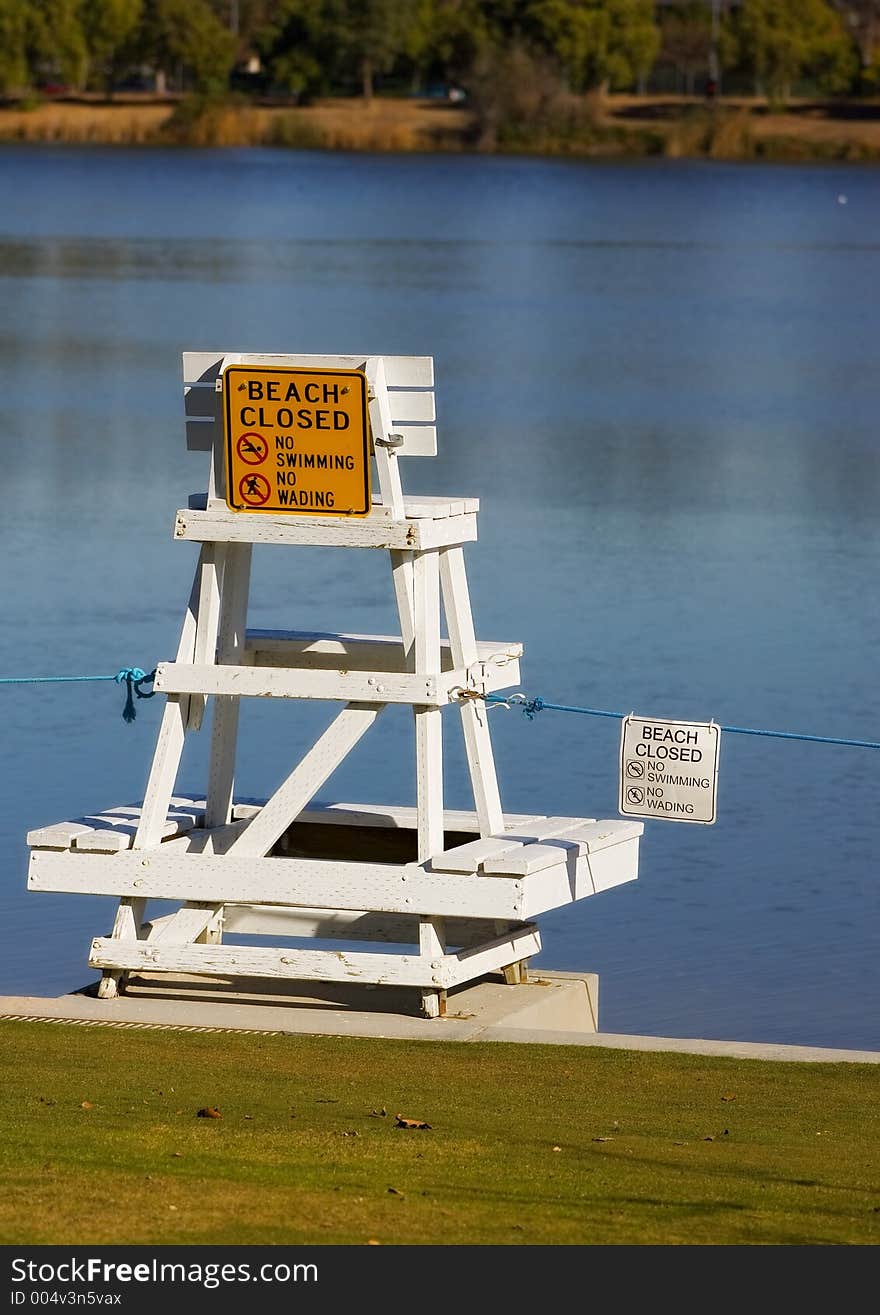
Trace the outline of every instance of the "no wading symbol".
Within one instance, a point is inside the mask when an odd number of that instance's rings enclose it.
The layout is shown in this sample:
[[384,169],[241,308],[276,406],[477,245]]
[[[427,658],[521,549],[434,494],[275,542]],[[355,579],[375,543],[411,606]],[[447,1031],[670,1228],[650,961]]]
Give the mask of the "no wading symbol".
[[237,442],[236,449],[239,457],[246,465],[259,465],[268,457],[268,444],[260,433],[253,431],[241,435]]
[[239,484],[239,495],[248,506],[257,507],[266,503],[269,499],[271,490],[268,480],[262,475],[258,473],[243,476]]

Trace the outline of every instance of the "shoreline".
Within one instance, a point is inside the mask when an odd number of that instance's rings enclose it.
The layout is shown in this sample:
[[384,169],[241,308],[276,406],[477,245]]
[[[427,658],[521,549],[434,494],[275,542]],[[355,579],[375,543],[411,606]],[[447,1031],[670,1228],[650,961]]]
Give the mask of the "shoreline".
[[708,103],[699,98],[667,96],[609,96],[598,112],[571,131],[539,126],[500,131],[492,143],[479,142],[475,115],[466,108],[435,101],[377,98],[368,104],[360,99],[330,99],[302,107],[227,101],[213,103],[182,99],[128,98],[108,102],[86,96],[0,106],[0,144],[231,148],[254,147],[375,152],[513,155],[573,160],[704,159],[777,163],[880,162],[880,103],[795,102],[778,112],[757,100],[734,98]]

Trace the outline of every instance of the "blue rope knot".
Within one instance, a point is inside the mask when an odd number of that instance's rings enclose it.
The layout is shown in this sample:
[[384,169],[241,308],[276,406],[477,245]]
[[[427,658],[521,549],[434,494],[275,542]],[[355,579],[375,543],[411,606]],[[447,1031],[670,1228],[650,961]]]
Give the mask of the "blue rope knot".
[[127,691],[126,702],[123,711],[123,718],[126,723],[132,723],[136,718],[136,711],[134,701],[135,696],[139,699],[152,698],[156,691],[144,692],[142,686],[153,681],[156,674],[155,668],[149,675],[138,667],[127,667],[120,670],[113,679],[118,684],[125,683]]
[[522,708],[523,714],[528,720],[534,720],[537,713],[541,711],[545,706],[545,702],[542,697],[536,696],[535,698],[525,701]]

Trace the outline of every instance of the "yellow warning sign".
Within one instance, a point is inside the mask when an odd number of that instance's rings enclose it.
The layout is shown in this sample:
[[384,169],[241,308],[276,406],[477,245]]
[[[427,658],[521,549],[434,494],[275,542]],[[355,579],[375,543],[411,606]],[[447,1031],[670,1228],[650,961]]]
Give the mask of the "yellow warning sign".
[[371,506],[366,377],[360,371],[304,368],[279,368],[231,365],[223,373],[227,505],[236,511],[287,512],[303,515],[365,516]]

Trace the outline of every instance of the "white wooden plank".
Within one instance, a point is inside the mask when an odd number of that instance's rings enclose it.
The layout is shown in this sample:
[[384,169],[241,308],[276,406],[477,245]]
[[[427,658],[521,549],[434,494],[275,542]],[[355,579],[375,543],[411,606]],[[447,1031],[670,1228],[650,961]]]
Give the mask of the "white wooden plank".
[[62,850],[69,849],[76,838],[89,833],[93,830],[93,825],[83,820],[71,820],[42,826],[28,831],[26,835],[26,844],[31,848],[40,848]]
[[142,933],[141,924],[145,902],[142,898],[124,898],[120,900],[115,917],[111,935],[114,939],[118,938],[141,939]]
[[[479,498],[470,497],[431,495],[412,495],[404,494],[403,501],[404,517],[410,519],[443,519],[447,517],[479,512]],[[373,498],[372,506],[374,515],[392,519],[392,510],[385,505],[381,493]]]
[[230,856],[264,856],[374,722],[383,705],[375,707],[352,704],[342,710],[228,851]]
[[[418,946],[418,920],[415,916],[372,913],[368,911],[337,911],[326,909],[302,910],[259,905],[226,905],[224,930],[229,933],[291,938],[337,939],[372,941]],[[490,925],[487,921],[472,920],[466,927],[486,928]]]
[[170,852],[163,846],[148,853],[130,851],[112,855],[32,850],[27,878],[29,890],[139,897],[213,903],[254,903],[313,908],[331,905],[335,909],[351,909],[433,916],[489,918],[522,921],[524,882],[517,878],[428,873],[417,865],[374,864],[286,858],[241,858],[228,853],[219,857]]
[[390,555],[393,586],[401,629],[403,670],[415,671],[414,630],[414,554],[410,551],[391,550]]
[[193,945],[183,946],[97,937],[91,944],[89,966],[96,969],[116,968],[132,970],[333,982],[358,982],[404,986],[425,986],[443,983],[443,968],[432,968],[433,961],[410,955],[316,950],[298,950],[243,946]]
[[368,408],[376,468],[383,502],[393,520],[404,519],[404,503],[396,452],[387,445],[395,428],[391,415],[386,384],[386,379],[383,358],[368,358],[366,365],[369,401]]
[[574,859],[632,839],[642,834],[643,826],[639,823],[609,819],[561,831],[539,842],[527,845],[499,856],[485,859],[482,864],[482,870],[488,873],[527,875],[544,869],[562,861],[569,864]]
[[538,928],[528,926],[484,946],[435,957],[353,951],[298,950],[248,946],[186,945],[130,939],[94,938],[88,959],[92,968],[316,981],[357,982],[444,989],[475,979],[510,962],[529,958],[541,950]]
[[[222,544],[204,544],[201,563],[196,631],[193,662],[201,665],[214,662],[218,635],[222,577],[226,559],[226,546]],[[189,699],[188,730],[199,730],[202,724],[206,703],[204,696],[194,692]]]
[[[167,817],[182,754],[189,715],[189,700],[187,696],[169,696],[164,709],[141,810],[139,826],[133,841],[133,849],[150,848],[160,842]],[[176,655],[178,662],[192,662],[194,653],[201,574],[207,551],[204,545],[200,550]]]
[[132,843],[133,849],[147,849],[161,843],[170,796],[173,789],[184,745],[188,702],[186,696],[170,695],[167,700],[161,721],[139,826]]
[[163,852],[167,848],[169,854],[178,852],[211,855],[225,854],[249,823],[249,819],[241,819],[212,829],[198,828],[192,830],[185,836],[163,842]]
[[[433,360],[429,357],[391,357],[382,357],[390,409],[389,416],[395,432],[404,436],[404,443],[398,452],[408,456],[434,456],[437,450],[436,428],[431,424],[435,413]],[[226,365],[231,363],[282,368],[297,367],[356,369],[364,370],[370,357],[366,355],[264,354],[227,354],[186,352],[182,354],[185,394],[194,414],[209,414],[205,400],[211,393],[200,385],[214,383]],[[187,425],[187,444],[190,450],[208,450],[197,425]],[[222,426],[218,423],[212,426],[213,434],[219,434]]]
[[[290,668],[359,671],[406,672],[412,669],[407,660],[407,650],[402,636],[283,630],[247,629],[244,659],[248,665],[273,666]],[[492,666],[515,664],[522,653],[522,643],[483,641],[477,644],[477,658]],[[460,664],[454,663],[450,641],[442,637],[440,646],[441,656],[441,671],[445,672]]]
[[216,907],[184,907],[168,917],[154,922],[146,938],[146,943],[150,945],[163,944],[186,944],[194,942],[208,927],[216,917]]
[[[282,368],[300,367],[352,369],[363,369],[368,357],[377,353],[364,353],[355,354],[256,353],[236,353],[237,364],[258,365]],[[434,387],[433,357],[427,356],[392,356],[383,356],[388,386],[395,388],[417,388]],[[214,380],[219,373],[221,361],[231,353],[215,352],[186,352],[182,353],[183,373],[185,385],[201,380]]]
[[[299,816],[301,822],[348,826],[416,830],[418,810],[412,805],[355,804],[333,801],[312,800]],[[210,837],[213,842],[207,852],[222,853],[242,829],[232,824],[227,828],[216,828],[210,832],[203,830],[205,799],[173,796],[161,837],[163,846],[175,847],[173,837],[189,834],[192,840],[198,830],[198,844],[205,848]],[[37,828],[27,833],[27,843],[30,848],[65,849],[75,848],[79,835],[90,835],[95,829],[95,822],[110,816],[112,809],[88,819],[78,819]],[[444,813],[444,829],[448,832],[479,832],[479,819],[474,811],[446,809]],[[240,821],[251,820],[265,805],[266,800],[239,800],[233,806],[233,819]],[[543,819],[527,814],[505,814],[504,825],[510,831]],[[140,808],[139,804],[131,806],[133,818],[139,816]]]
[[347,670],[343,659],[334,668],[327,664],[289,667],[281,664],[236,666],[221,664],[198,666],[191,664],[158,663],[153,688],[164,693],[197,693],[225,696],[413,704],[440,706],[460,701],[462,689],[478,686],[482,693],[514,684],[511,674],[516,668],[506,663],[499,665],[487,663],[476,680],[472,669],[461,668],[443,671],[439,675],[411,674],[379,669]]
[[[131,848],[139,826],[140,811],[138,807],[129,821],[114,819],[106,814],[92,820],[92,829],[76,837],[70,846],[79,851],[102,852],[116,852]],[[185,834],[204,822],[204,813],[192,810],[177,810],[172,806],[160,830],[159,839],[162,843],[171,838]]]
[[[572,864],[560,863],[519,880],[523,882],[524,892],[521,917],[534,918],[540,914],[637,879],[639,839],[636,837],[595,853],[582,856]],[[495,880],[516,880],[516,878],[499,875]]]
[[463,514],[444,519],[409,522],[418,526],[418,542],[413,546],[424,551],[431,549],[455,545],[477,540],[477,519],[475,514]]
[[396,455],[404,457],[421,456],[435,456],[438,450],[437,431],[435,425],[402,423],[392,417],[391,422],[392,432],[404,440],[401,446],[395,449]]
[[201,381],[208,381],[213,383],[219,375],[219,369],[225,353],[217,351],[205,352],[188,351],[182,353],[182,368],[184,388]]
[[[418,857],[421,862],[443,849],[443,802],[442,717],[438,708],[419,707],[415,711],[418,830]],[[417,553],[414,558],[414,646],[416,673],[432,673],[440,671],[440,594],[438,553]]]
[[[220,696],[214,701],[206,810],[206,827],[222,826],[231,819],[239,713],[238,697]],[[237,544],[226,549],[226,560],[223,575],[217,650],[217,661],[226,665],[240,663],[244,654],[252,549],[249,544]]]
[[541,938],[537,927],[528,924],[496,938],[488,944],[467,948],[444,960],[441,970],[446,987],[458,985],[537,954],[541,948]]
[[[331,801],[312,800],[300,816],[299,821],[312,823],[350,826],[416,830],[417,822],[416,807],[403,805],[355,804]],[[444,827],[447,832],[479,832],[479,822],[475,812],[467,810],[446,810],[444,812]],[[234,805],[233,818],[248,819],[256,815],[264,805],[264,800],[241,800]],[[531,814],[505,814],[505,828],[512,831],[542,819]]]
[[[490,836],[503,828],[503,814],[490,736],[487,707],[472,700],[462,700],[461,715],[469,774],[482,835]],[[457,667],[469,668],[479,660],[479,650],[476,642],[463,552],[460,547],[445,549],[440,555],[440,572],[445,612],[454,662]]]
[[290,544],[388,549],[424,549],[474,541],[477,537],[476,515],[467,514],[440,520],[391,520],[381,515],[347,519],[331,517],[322,518],[285,515],[234,513],[217,506],[205,511],[181,509],[177,512],[174,535],[177,541]]
[[412,390],[400,389],[389,393],[390,412],[395,425],[420,424],[434,421],[436,417],[435,394],[431,389]]
[[464,673],[446,673],[441,680],[434,676],[389,673],[381,671],[362,672],[241,666],[224,664],[197,666],[190,664],[161,663],[157,665],[154,688],[164,692],[183,693],[201,692],[216,696],[286,698],[384,704],[390,703],[442,705],[450,701],[449,691],[464,679]]
[[422,956],[433,959],[441,957],[445,952],[446,945],[445,926],[445,920],[437,917],[424,917],[419,920],[419,951]]
[[[311,938],[323,940],[376,941],[418,947],[420,919],[414,916],[374,913],[367,911],[342,911],[326,909],[284,909],[272,905],[224,905],[224,931],[228,933],[267,936],[279,938]],[[447,919],[445,925],[448,945],[459,948],[489,941],[496,934],[494,919]]]
[[74,843],[77,852],[94,852],[111,853],[130,849],[137,827],[135,823],[127,826],[118,828],[112,827],[100,827],[78,837]]
[[431,863],[432,870],[450,872],[476,872],[486,860],[492,860],[564,829],[583,824],[594,819],[575,819],[560,817],[550,817],[529,825],[527,830],[517,833],[506,832],[476,840],[434,856]]

